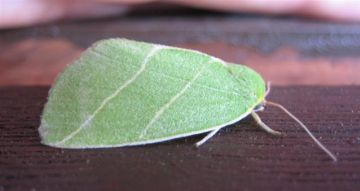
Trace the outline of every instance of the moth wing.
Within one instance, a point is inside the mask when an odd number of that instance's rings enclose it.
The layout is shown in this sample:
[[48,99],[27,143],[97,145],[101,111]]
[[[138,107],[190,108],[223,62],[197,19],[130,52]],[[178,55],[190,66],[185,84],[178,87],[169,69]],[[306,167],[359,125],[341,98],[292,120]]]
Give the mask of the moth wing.
[[[261,100],[249,87],[241,83],[244,77],[253,71],[245,67],[241,69],[202,53],[194,51],[121,39],[113,39],[98,43],[84,53],[79,60],[65,70],[60,76],[52,89],[42,117],[40,132],[43,143],[56,147],[79,148],[110,147],[145,144],[163,141],[209,131],[215,128],[232,123],[249,113]],[[241,70],[245,75],[241,77],[233,74]]]

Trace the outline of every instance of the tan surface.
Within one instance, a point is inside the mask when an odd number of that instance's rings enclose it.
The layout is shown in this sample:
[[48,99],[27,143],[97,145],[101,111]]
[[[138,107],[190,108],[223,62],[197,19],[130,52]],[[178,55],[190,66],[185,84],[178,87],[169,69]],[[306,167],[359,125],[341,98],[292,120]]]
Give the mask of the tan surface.
[[[360,57],[350,57],[332,58],[323,56],[321,57],[305,57],[295,50],[285,47],[278,49],[270,54],[259,53],[255,50],[244,47],[237,47],[222,43],[215,43],[191,44],[174,44],[177,46],[199,50],[213,55],[230,62],[245,64],[253,68],[264,76],[264,78],[276,85],[343,85],[360,84],[360,75],[356,74],[360,71]],[[71,63],[84,50],[68,40],[55,39],[57,40],[49,39],[37,40],[29,39],[10,44],[0,43],[0,85],[48,85],[52,83],[56,77],[58,73],[62,71],[65,66]]]

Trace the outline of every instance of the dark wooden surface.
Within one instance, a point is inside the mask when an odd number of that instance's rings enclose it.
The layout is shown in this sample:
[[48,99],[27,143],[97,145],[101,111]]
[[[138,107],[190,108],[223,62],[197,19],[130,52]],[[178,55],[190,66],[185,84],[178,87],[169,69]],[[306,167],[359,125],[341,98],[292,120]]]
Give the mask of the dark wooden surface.
[[332,162],[291,119],[275,108],[268,107],[261,115],[264,121],[272,127],[288,134],[282,138],[274,137],[260,130],[252,120],[248,118],[224,129],[198,150],[192,145],[203,136],[198,136],[164,143],[137,147],[84,150],[64,150],[41,145],[37,130],[41,112],[47,96],[48,87],[14,87],[0,88],[0,190],[176,190],[316,190],[360,190],[360,86],[338,87],[305,87],[274,87],[268,99],[280,102],[306,123],[318,138],[340,158],[336,164]]

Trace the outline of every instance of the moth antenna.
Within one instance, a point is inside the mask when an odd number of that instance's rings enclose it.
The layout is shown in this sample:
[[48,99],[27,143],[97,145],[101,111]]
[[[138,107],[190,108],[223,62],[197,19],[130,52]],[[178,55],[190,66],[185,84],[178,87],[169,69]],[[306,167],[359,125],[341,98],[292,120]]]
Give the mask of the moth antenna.
[[272,129],[267,125],[264,123],[263,122],[258,114],[257,115],[255,111],[252,111],[251,114],[254,119],[261,128],[265,131],[273,135],[280,136],[282,135],[282,133],[278,131],[276,131]]
[[270,105],[281,109],[282,110],[289,116],[299,124],[313,140],[328,156],[332,158],[335,163],[337,161],[337,157],[321,143],[311,132],[302,122],[289,111],[284,107],[280,104],[273,102],[264,100],[264,104],[266,105]]
[[271,81],[267,81],[267,87],[266,85],[267,88],[265,93],[265,97],[267,97],[271,90]]
[[201,146],[203,144],[208,140],[214,136],[221,128],[218,128],[213,130],[209,133],[202,139],[195,144],[197,148],[198,147]]

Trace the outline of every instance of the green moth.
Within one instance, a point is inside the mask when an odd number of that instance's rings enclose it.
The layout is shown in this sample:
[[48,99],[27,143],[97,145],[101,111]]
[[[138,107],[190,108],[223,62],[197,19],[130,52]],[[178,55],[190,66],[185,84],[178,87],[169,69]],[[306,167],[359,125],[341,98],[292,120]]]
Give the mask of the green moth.
[[266,91],[265,83],[261,76],[253,70],[243,65],[233,64],[197,51],[124,39],[110,39],[97,42],[83,53],[80,58],[62,72],[49,92],[49,96],[42,115],[39,131],[43,144],[55,147],[66,148],[96,148],[141,145],[160,142],[202,133],[210,132],[207,136],[196,145],[200,145],[222,128],[238,121],[251,114],[264,129],[274,134],[279,133],[272,130],[263,124],[255,112],[265,101]]

